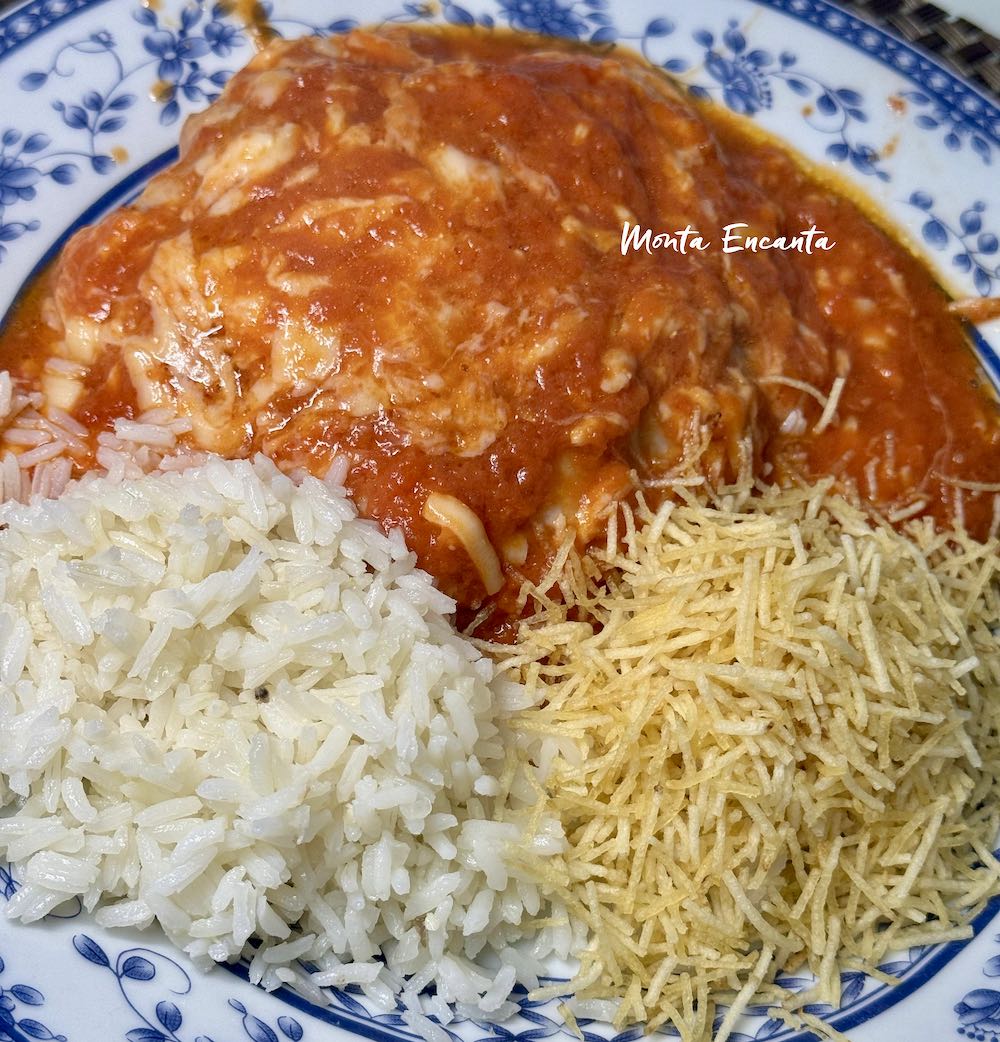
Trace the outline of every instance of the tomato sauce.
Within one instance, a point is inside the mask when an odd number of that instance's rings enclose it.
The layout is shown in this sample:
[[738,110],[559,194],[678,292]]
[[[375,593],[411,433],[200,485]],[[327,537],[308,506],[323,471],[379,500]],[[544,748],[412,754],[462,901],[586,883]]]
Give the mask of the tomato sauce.
[[[267,44],[210,109],[187,121],[178,164],[153,180],[139,201],[79,233],[15,311],[1,339],[0,361],[28,387],[45,391],[49,359],[71,362],[80,374],[56,404],[96,433],[155,408],[192,418],[191,446],[232,456],[263,450],[284,465],[323,473],[337,453],[352,461],[348,483],[363,513],[404,532],[422,563],[470,614],[492,593],[460,530],[443,527],[424,509],[431,494],[450,496],[478,516],[506,578],[498,603],[512,611],[523,576],[539,576],[569,528],[584,542],[601,532],[607,506],[642,482],[693,469],[716,481],[734,478],[747,453],[761,474],[784,482],[833,475],[842,489],[883,512],[926,513],[984,536],[993,522],[1000,443],[1000,415],[961,324],[927,269],[836,187],[740,119],[698,102],[638,59],[516,34],[396,28]],[[772,238],[819,228],[835,246],[810,253],[722,253],[721,228],[736,221]],[[658,231],[695,227],[713,244],[701,252],[621,250],[625,221]],[[843,389],[825,428],[817,430],[826,397],[839,382]]]

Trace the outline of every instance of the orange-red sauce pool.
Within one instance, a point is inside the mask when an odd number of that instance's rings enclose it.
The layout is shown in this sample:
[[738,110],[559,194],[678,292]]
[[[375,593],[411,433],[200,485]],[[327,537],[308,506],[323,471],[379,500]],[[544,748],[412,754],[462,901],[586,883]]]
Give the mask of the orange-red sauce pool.
[[[734,476],[747,445],[760,472],[785,480],[826,475],[881,510],[913,508],[984,535],[995,517],[991,485],[1000,477],[1000,417],[958,320],[926,269],[851,202],[740,121],[691,100],[662,75],[635,59],[512,34],[399,29],[270,43],[229,84],[220,100],[183,129],[180,162],[154,179],[138,201],[77,234],[13,317],[2,339],[1,364],[95,435],[119,418],[161,408],[191,419],[190,445],[234,456],[263,450],[281,462],[323,472],[336,452],[353,462],[348,483],[364,513],[403,531],[423,563],[469,611],[495,592],[508,598],[524,574],[538,574],[569,525],[586,538],[602,527],[602,512],[635,482],[694,467],[714,479]],[[721,229],[735,221],[772,238],[818,227],[835,246],[811,252],[722,252]],[[693,227],[715,245],[703,251],[621,250],[624,222],[661,232]],[[818,432],[825,398],[840,382],[840,398]],[[78,469],[92,461],[77,448]]]

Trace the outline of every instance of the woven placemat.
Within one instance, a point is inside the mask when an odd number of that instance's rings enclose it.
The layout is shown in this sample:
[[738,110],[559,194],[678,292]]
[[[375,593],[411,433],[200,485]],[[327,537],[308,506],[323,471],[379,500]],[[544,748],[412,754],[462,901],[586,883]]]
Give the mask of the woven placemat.
[[889,29],[907,41],[933,54],[936,58],[979,86],[1000,98],[1000,39],[965,19],[952,16],[935,4],[916,0],[838,0],[839,4],[875,25]]

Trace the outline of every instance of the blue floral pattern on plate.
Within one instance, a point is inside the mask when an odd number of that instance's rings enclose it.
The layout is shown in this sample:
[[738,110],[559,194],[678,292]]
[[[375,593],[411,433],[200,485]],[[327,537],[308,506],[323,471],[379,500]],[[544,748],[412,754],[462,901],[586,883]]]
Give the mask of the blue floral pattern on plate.
[[[435,20],[555,34],[600,45],[629,44],[688,87],[762,123],[781,116],[794,143],[876,190],[913,216],[911,232],[969,291],[988,296],[1000,285],[996,191],[934,177],[895,162],[884,110],[889,98],[902,100],[899,131],[946,155],[967,157],[970,175],[990,165],[1000,142],[1000,109],[926,57],[823,0],[711,0],[692,6],[673,0],[441,0],[437,4],[400,0],[329,0],[320,10],[315,0],[276,0],[259,5],[280,35],[347,31],[363,22],[408,23]],[[136,0],[32,0],[0,19],[0,78],[11,104],[0,125],[0,287],[16,268],[18,281],[71,221],[55,227],[50,213],[66,200],[98,200],[136,174],[139,160],[124,155],[119,142],[139,140],[147,125],[169,142],[181,117],[213,100],[250,53],[251,35],[229,6],[209,0],[170,0],[144,5]],[[270,998],[225,975],[202,978],[153,946],[119,945],[86,922],[77,903],[49,950],[54,960],[72,956],[81,987],[96,991],[124,1015],[115,1042],[230,1042],[236,1036],[256,1042],[319,1042],[332,1025],[385,1042],[412,1037],[398,1013],[375,1010],[356,989],[323,989],[330,1005],[321,1011],[289,992]],[[43,962],[24,973],[0,965],[0,1037],[109,1042],[111,1035],[86,1036],[77,1021],[60,1019],[53,979]],[[843,1008],[809,1007],[842,1029],[861,1024],[905,994],[915,993],[960,950],[949,947],[905,952],[880,968],[902,980],[898,990],[850,969],[842,974]],[[455,1020],[442,1028],[453,1042],[524,1042],[576,1038],[553,1003],[536,1002],[517,993],[518,1014],[504,1027]],[[937,1003],[948,1019],[946,1033],[987,1042],[1000,1037],[1000,990],[967,987],[963,998]],[[805,1040],[759,1006],[740,1024],[732,1042]],[[605,1024],[579,1019],[584,1042],[638,1042],[639,1028],[613,1034]],[[822,33],[869,64],[833,64],[815,43]],[[1000,976],[1000,957],[991,953],[973,967],[988,978]],[[13,872],[0,865],[0,896],[10,898],[19,885]],[[810,986],[806,978],[788,977],[783,982],[795,991]],[[294,1006],[306,1015],[305,1025],[289,1012]],[[992,911],[976,922],[978,932],[989,922]],[[889,1034],[878,1042],[901,1042],[902,1036]]]
[[63,161],[69,153],[50,150],[51,140],[45,133],[34,133],[26,136],[20,131],[9,127],[0,133],[0,263],[7,252],[7,244],[14,242],[27,232],[37,231],[41,224],[36,216],[27,216],[20,220],[7,220],[7,213],[21,203],[33,203],[38,193],[38,187],[47,179],[56,184],[71,184],[76,180],[78,169],[76,163]]
[[[120,996],[142,1024],[125,1032],[126,1042],[188,1042],[192,1037],[186,1029],[185,1014],[174,999],[182,1000],[192,992],[192,977],[178,962],[152,949],[140,947],[124,949],[112,960],[99,943],[85,933],[73,936],[73,946],[81,957],[97,967],[107,970],[113,976]],[[279,1034],[292,1042],[298,1042],[307,1037],[303,1027],[295,1018],[284,1014],[278,1016],[275,1023],[277,1030],[249,1011],[246,1005],[238,999],[230,998],[227,1005],[238,1015],[245,1036],[252,1042],[281,1042]],[[208,1035],[193,1035],[193,1042],[214,1042]]]
[[[749,47],[747,38],[735,19],[730,19],[718,42],[712,31],[701,29],[694,33],[694,39],[704,50],[704,68],[721,89],[723,102],[738,114],[751,116],[772,105],[774,87],[781,84],[793,93],[811,101],[802,114],[808,124],[819,133],[833,135],[835,140],[826,147],[826,157],[835,162],[849,160],[858,172],[889,182],[891,176],[881,165],[878,151],[871,145],[857,140],[855,133],[857,126],[868,121],[862,94],[856,89],[844,86],[833,87],[817,76],[797,68],[798,57],[785,50],[776,58],[766,49]],[[694,85],[689,88],[693,94],[707,98],[712,96],[713,87]]]
[[[88,933],[78,932],[71,936],[72,947],[81,959],[106,972],[136,1024],[124,1031],[125,1042],[214,1042],[210,1035],[188,1031],[192,1013],[201,1012],[203,999],[194,995],[195,981],[205,981],[202,975],[189,973],[179,960],[147,946],[125,946],[114,956]],[[512,997],[519,1011],[503,1025],[456,1018],[446,1026],[430,1013],[430,1018],[452,1042],[539,1042],[544,1039],[580,1040],[580,1035],[562,1017],[559,1000],[533,1000],[521,986]],[[324,1011],[284,988],[277,993],[284,1001],[362,1035],[385,1042],[414,1038],[400,1012],[386,1012],[373,1007],[356,986],[323,988],[328,1003]],[[893,988],[856,970],[841,973],[842,1003],[839,1011],[822,1004],[807,1005],[805,1011],[837,1022],[866,1006],[879,1006]],[[249,1011],[245,1002],[228,996],[226,1006],[240,1014],[243,1030],[251,1042],[298,1042],[305,1034],[301,1024],[287,1014],[278,1015],[273,1027]],[[766,1006],[750,1006],[739,1030],[730,1036],[730,1042],[806,1042],[806,1038],[769,1014]],[[925,974],[935,949],[914,947],[879,966],[880,972],[897,977],[901,984]],[[585,1042],[636,1042],[644,1036],[639,1025],[614,1034],[605,1025],[580,1016],[575,1023]],[[782,975],[778,981],[791,992],[802,992],[814,984],[808,976]],[[990,1015],[979,990],[962,1000],[970,1006],[964,1017]],[[81,914],[78,901],[73,907],[53,913],[52,918],[73,919]],[[0,874],[8,880],[9,898],[19,886],[8,865]],[[42,994],[38,989],[21,984],[11,997]],[[1000,977],[1000,958],[994,958],[983,972]],[[3,1028],[3,1010],[11,1006],[0,989],[0,1033]],[[675,1039],[679,1033],[667,1024],[657,1035]],[[30,1036],[41,1039],[58,1038],[50,1033]],[[722,1022],[725,1006],[717,1011],[716,1022]],[[234,970],[245,977],[245,963]],[[558,983],[558,978],[550,978],[542,983]],[[40,1025],[30,1030],[49,1031]]]
[[125,111],[134,105],[137,97],[124,86],[144,74],[144,86],[154,77],[154,97],[161,105],[159,121],[166,126],[175,123],[181,114],[178,93],[194,104],[207,104],[215,100],[232,71],[221,69],[207,75],[199,60],[210,54],[225,59],[246,41],[242,30],[218,3],[210,8],[203,1],[183,8],[177,29],[163,28],[156,11],[147,5],[136,8],[134,18],[143,28],[142,43],[147,59],[127,68],[118,55],[114,36],[107,29],[93,32],[84,40],[72,40],[59,47],[48,67],[29,71],[20,78],[21,90],[37,91],[54,79],[75,79],[78,65],[66,60],[74,56],[103,57],[110,74],[103,92],[93,89],[95,68],[87,66],[88,88],[74,103],[59,99],[51,102],[69,129],[87,132],[94,168],[101,174],[109,171],[114,161],[111,156],[98,152],[96,138],[119,131],[126,123]]
[[955,250],[951,257],[951,263],[962,272],[971,272],[977,290],[981,296],[991,296],[1000,282],[1000,264],[998,236],[991,231],[984,230],[987,205],[983,200],[977,200],[958,214],[957,220],[951,222],[936,211],[934,198],[928,192],[918,191],[911,194],[909,203],[928,215],[921,227],[921,234],[924,241],[936,250]]
[[[27,1037],[32,1039],[47,1040],[54,1042],[67,1042],[67,1035],[55,1033],[36,1017],[43,1015],[39,1008],[45,1005],[45,995],[39,989],[27,984],[14,984],[0,983],[0,1032],[4,1038],[15,1039]],[[6,966],[0,957],[0,976],[4,973]]]
[[967,114],[953,108],[921,91],[909,90],[901,92],[901,97],[919,109],[914,118],[914,124],[924,130],[942,132],[942,144],[951,151],[959,151],[967,145],[976,156],[986,165],[992,164],[993,148],[975,121]]
[[[10,244],[41,227],[36,214],[21,204],[33,202],[44,180],[60,186],[74,183],[78,173],[77,160],[87,161],[97,174],[110,175],[116,165],[108,143],[124,128],[141,90],[152,91],[161,125],[174,125],[182,114],[181,102],[197,107],[213,102],[233,70],[229,66],[206,68],[206,59],[225,60],[248,45],[247,32],[227,5],[194,0],[181,8],[178,23],[168,28],[153,7],[140,5],[132,13],[141,30],[143,57],[128,64],[119,56],[114,34],[105,28],[60,44],[45,67],[31,69],[20,77],[19,88],[27,93],[50,89],[57,93],[50,103],[69,131],[81,138],[81,149],[49,152],[49,136],[9,127],[0,139],[0,263]],[[654,43],[675,34],[675,21],[665,17],[652,18],[639,33],[622,30],[609,12],[607,0],[498,0],[498,19],[446,0],[439,13],[449,23],[488,26],[505,23],[510,27],[602,43],[631,42],[669,73],[682,76],[692,94],[702,97],[718,96],[731,110],[751,117],[774,106],[774,91],[779,87],[806,101],[801,116],[811,130],[832,139],[825,147],[825,158],[886,182],[891,179],[879,150],[860,135],[869,120],[864,95],[856,86],[836,85],[802,65],[797,54],[785,49],[776,56],[767,48],[753,45],[737,19],[729,18],[720,32],[705,24],[690,33],[708,78],[692,75],[693,60],[676,54],[659,60],[652,56]],[[922,91],[908,90],[899,95],[912,104],[931,106],[933,114],[918,113],[915,123],[926,129],[948,125],[944,146],[955,151],[965,143],[984,163],[991,162],[992,147],[975,117],[976,106],[963,96],[957,106]],[[260,13],[272,18],[276,33],[345,32],[359,24],[356,18],[338,18],[323,22],[273,16],[272,5],[263,4]],[[431,4],[410,2],[382,17],[387,22],[424,21],[437,17]],[[66,0],[50,0],[15,23],[16,35],[32,24],[37,32],[47,11],[54,18],[65,8]],[[997,271],[977,262],[967,250],[976,293],[989,294]],[[82,80],[85,86],[70,96],[73,80]]]
[[[975,1042],[1000,1042],[1000,990],[993,988],[976,988],[966,993],[953,1009],[958,1019],[957,1034]],[[983,976],[990,978],[1000,978],[1000,955],[996,955],[987,960],[982,969]],[[993,941],[1000,943],[1000,934],[994,936]]]

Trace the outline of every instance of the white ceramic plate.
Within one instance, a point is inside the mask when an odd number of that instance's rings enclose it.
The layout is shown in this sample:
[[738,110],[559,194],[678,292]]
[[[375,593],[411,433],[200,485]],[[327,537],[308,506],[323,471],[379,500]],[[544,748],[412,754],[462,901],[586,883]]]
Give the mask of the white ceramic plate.
[[[387,0],[279,0],[266,5],[274,26],[284,35],[348,29],[359,23],[442,20],[526,29],[632,46],[703,94],[757,120],[812,158],[831,164],[876,199],[953,293],[970,296],[1000,294],[1000,107],[922,54],[822,0],[464,0],[427,4]],[[209,102],[252,52],[242,23],[212,1],[33,0],[0,17],[0,315],[73,230],[135,194],[151,175],[172,160],[182,117]],[[349,1042],[345,1031],[383,1042],[413,1039],[397,1016],[371,1010],[356,994],[328,988],[330,1005],[323,1010],[287,993],[264,994],[240,978],[239,968],[200,976],[158,935],[102,931],[74,906],[65,915],[28,928],[0,920],[0,1040],[53,1039],[71,1042],[332,1042]],[[842,1009],[814,1008],[857,1042],[1000,1042],[1000,940],[994,905],[979,918],[971,942],[902,952],[883,967],[903,980],[890,988],[858,973],[844,973]],[[573,1037],[553,1005],[528,1002],[522,994],[519,1016],[502,1027],[457,1020],[446,1027],[454,1042],[524,1042]],[[759,1009],[744,1019],[733,1042],[806,1040]],[[1000,384],[1000,322],[982,329],[978,344],[987,372]],[[642,1033],[582,1022],[586,1042],[634,1042]],[[0,902],[19,886],[15,874],[0,866]],[[793,989],[807,982],[785,979]]]

